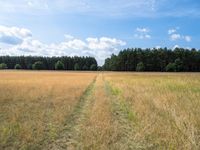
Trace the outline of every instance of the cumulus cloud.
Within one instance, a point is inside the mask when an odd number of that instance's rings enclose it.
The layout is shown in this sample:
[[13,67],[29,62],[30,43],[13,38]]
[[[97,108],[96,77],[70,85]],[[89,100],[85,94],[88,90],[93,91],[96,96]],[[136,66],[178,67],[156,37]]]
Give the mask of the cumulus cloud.
[[184,36],[184,39],[188,42],[192,41],[191,40],[191,36]]
[[187,35],[183,35],[179,34],[177,30],[180,28],[175,28],[177,29],[170,29],[169,28],[168,33],[170,37],[170,40],[174,41],[179,40],[185,40],[187,42],[191,42],[192,38],[191,36]]
[[24,28],[12,27],[0,26],[0,42],[3,43],[15,45],[17,44],[21,44],[23,41],[23,40],[32,36],[32,34],[30,30]]
[[64,56],[62,55],[73,56],[75,55],[80,56],[91,56],[95,57],[100,65],[102,65],[104,61],[104,59],[111,55],[113,53],[114,53],[118,52],[120,47],[121,47],[127,44],[123,41],[115,38],[105,37],[95,38],[97,37],[89,37],[84,40],[79,39],[72,36],[73,35],[66,34],[64,35],[65,39],[63,42],[46,44],[40,41],[33,38],[30,30],[24,28],[10,27],[0,26],[0,55],[33,55],[54,56]]
[[171,34],[176,32],[176,29],[169,29],[168,32],[168,34]]
[[172,34],[170,37],[171,40],[174,41],[182,38],[180,34]]
[[119,45],[124,46],[126,43],[125,42],[114,38],[102,37],[101,38],[97,39],[99,38],[88,38],[85,40],[89,43],[87,44],[89,49],[96,49],[101,50],[113,48],[113,49],[117,46]]
[[136,28],[135,32],[134,37],[138,39],[151,39],[151,35],[148,33],[151,31],[147,28]]
[[143,33],[148,33],[149,31],[149,29],[145,28],[136,28],[136,31]]

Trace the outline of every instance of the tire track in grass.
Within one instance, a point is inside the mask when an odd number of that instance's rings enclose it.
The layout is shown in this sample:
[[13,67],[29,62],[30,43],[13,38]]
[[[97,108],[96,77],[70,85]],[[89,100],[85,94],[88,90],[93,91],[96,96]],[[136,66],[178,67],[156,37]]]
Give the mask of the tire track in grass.
[[58,136],[56,140],[44,148],[44,149],[59,150],[64,150],[68,149],[70,150],[77,149],[77,148],[79,144],[78,138],[79,132],[81,132],[78,127],[87,117],[87,111],[91,108],[94,101],[93,95],[96,82],[97,77],[98,79],[98,74],[93,81],[87,88],[84,92],[79,101],[75,107],[72,113],[68,116],[66,122],[65,120],[64,128]]
[[88,150],[109,150],[116,149],[115,146],[118,137],[117,134],[117,129],[113,123],[112,115],[110,107],[110,100],[108,96],[106,94],[104,89],[104,85],[103,74],[100,74],[96,82],[96,84],[94,92],[94,98],[95,100],[93,106],[89,112],[88,118],[80,125],[80,130],[82,131],[80,135],[80,145],[79,149]]
[[122,95],[122,91],[119,89],[111,85],[110,82],[105,80],[104,82],[105,84],[105,90],[107,94],[111,101],[110,102],[112,114],[116,125],[117,125],[119,137],[120,137],[117,142],[116,145],[117,145],[117,149],[121,149],[125,150],[132,149],[142,149],[144,148],[140,142],[135,139],[135,129],[138,126],[137,117],[135,113],[132,109],[131,104],[130,104],[124,99]]

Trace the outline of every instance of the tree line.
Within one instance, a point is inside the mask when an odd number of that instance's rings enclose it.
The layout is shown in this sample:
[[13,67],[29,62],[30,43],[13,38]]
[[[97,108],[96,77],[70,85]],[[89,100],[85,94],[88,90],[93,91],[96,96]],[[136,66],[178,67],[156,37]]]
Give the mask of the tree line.
[[106,59],[104,65],[103,64],[103,69],[109,71],[159,71],[163,72],[165,71],[178,72],[182,71],[195,72],[199,72],[200,70],[200,50],[192,49],[190,50],[182,48],[177,48],[173,50],[165,48],[154,49],[150,49],[132,48],[133,49],[128,48],[121,51],[120,51],[118,55],[114,55],[114,54],[109,58]]
[[54,57],[26,56],[0,56],[0,69],[27,69],[32,70],[30,69],[37,70],[87,70],[85,71],[93,70],[93,71],[97,70],[97,62],[95,58],[91,57],[77,57],[79,56],[71,57],[66,56],[60,57]]
[[163,71],[179,72],[183,71],[194,72],[200,72],[200,50],[192,49],[190,50],[182,48],[177,48],[173,50],[165,48],[153,49],[129,48],[121,51],[116,55],[114,54],[110,57],[106,59],[104,64],[102,67],[98,67],[97,60],[93,57],[80,57],[76,56],[72,57],[65,56],[59,57],[53,57],[31,56],[0,56],[0,69],[17,69],[50,70],[83,70],[87,71],[92,70],[121,71],[158,71],[165,72]]

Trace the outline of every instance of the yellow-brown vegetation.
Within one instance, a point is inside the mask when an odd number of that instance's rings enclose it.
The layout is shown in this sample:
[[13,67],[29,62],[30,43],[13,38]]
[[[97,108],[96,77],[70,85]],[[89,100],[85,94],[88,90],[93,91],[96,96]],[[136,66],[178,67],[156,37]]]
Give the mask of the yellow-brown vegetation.
[[194,149],[200,149],[200,73],[130,73],[108,72],[99,73],[89,72],[52,72],[0,71],[0,148],[5,149],[84,149],[105,150],[116,149],[114,150],[139,149],[179,149],[183,150]]
[[183,149],[200,149],[200,121],[199,117],[200,111],[200,74],[196,73],[182,73],[178,74],[172,73],[173,74],[159,73],[114,73],[112,74],[107,74],[106,78],[110,83],[116,93],[122,103],[121,104],[125,103],[129,106],[126,111],[129,114],[133,121],[133,129],[131,139],[136,145],[135,149]]
[[62,125],[68,115],[72,112],[74,107],[79,100],[81,95],[87,87],[93,80],[96,75],[96,73],[53,72],[38,72],[24,71],[20,72],[16,71],[1,71],[0,74],[0,149],[40,149],[44,145],[49,142],[53,141],[56,137],[59,130],[62,129]]

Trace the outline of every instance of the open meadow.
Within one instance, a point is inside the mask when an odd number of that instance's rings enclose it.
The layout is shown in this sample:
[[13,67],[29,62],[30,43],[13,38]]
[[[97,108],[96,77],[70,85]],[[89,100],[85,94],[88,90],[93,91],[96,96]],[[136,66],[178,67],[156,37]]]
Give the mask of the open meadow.
[[0,149],[62,149],[84,149],[105,150],[112,149],[116,150],[141,149],[179,149],[183,150],[194,149],[200,149],[200,73],[142,73],[100,72],[76,72],[26,71],[0,71]]
[[1,71],[0,74],[0,149],[36,149],[41,148],[41,146],[54,140],[57,134],[62,127],[65,122],[66,118],[72,112],[75,105],[79,102],[80,98],[87,87],[94,79],[97,73],[77,73],[55,72],[43,72],[13,71]]

